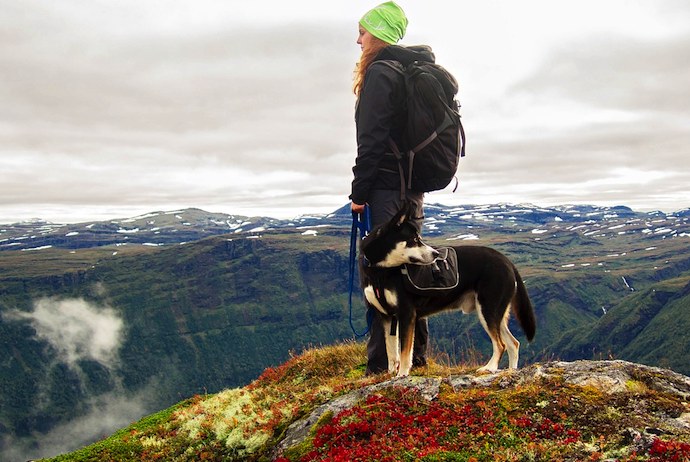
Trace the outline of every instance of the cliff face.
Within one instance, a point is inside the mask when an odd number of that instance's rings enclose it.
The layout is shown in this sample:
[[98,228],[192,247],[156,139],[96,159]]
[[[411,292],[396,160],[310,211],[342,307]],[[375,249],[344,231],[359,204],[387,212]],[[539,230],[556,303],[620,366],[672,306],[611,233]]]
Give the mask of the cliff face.
[[537,363],[516,371],[505,371],[490,375],[478,375],[470,368],[448,368],[435,363],[405,379],[363,376],[364,345],[350,343],[307,351],[276,368],[267,369],[261,377],[246,387],[222,391],[216,395],[198,396],[145,419],[88,448],[53,459],[57,461],[126,460],[268,460],[285,461],[420,460],[429,461],[588,460],[651,461],[690,460],[690,378],[672,371],[623,361],[586,361]]

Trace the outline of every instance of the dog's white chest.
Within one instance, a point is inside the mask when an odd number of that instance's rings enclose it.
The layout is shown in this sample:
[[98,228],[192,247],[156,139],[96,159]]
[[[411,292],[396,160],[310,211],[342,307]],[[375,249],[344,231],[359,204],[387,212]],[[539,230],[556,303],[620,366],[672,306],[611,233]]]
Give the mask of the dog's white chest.
[[376,289],[371,285],[369,285],[364,288],[364,294],[367,301],[378,310],[385,315],[391,315],[386,307],[383,306],[380,300],[381,298],[384,300],[388,307],[396,308],[398,303],[396,292],[388,289]]

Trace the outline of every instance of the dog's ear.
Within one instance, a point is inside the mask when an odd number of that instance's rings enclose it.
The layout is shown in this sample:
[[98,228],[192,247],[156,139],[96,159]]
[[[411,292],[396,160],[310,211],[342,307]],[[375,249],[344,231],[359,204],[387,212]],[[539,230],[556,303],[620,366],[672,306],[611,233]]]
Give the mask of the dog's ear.
[[401,208],[391,220],[390,223],[391,225],[399,227],[406,221],[409,219],[409,205],[406,201]]
[[400,210],[396,215],[391,221],[397,226],[400,226],[407,221],[413,218],[414,210],[414,206],[409,200],[405,200]]

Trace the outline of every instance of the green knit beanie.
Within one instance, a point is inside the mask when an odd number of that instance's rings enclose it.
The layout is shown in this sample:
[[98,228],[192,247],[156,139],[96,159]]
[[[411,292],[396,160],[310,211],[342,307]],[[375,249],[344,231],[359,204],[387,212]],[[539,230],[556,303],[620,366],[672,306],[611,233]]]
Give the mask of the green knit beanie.
[[374,36],[389,44],[395,44],[404,36],[408,22],[404,12],[395,2],[389,1],[379,5],[367,12],[358,23]]

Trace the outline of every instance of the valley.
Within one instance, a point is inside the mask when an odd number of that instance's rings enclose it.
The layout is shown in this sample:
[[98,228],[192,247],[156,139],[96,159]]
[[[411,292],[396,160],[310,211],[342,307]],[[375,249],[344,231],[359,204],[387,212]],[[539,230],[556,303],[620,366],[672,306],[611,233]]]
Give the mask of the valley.
[[[283,363],[291,354],[312,346],[332,344],[353,337],[348,321],[348,253],[351,217],[346,207],[328,215],[282,220],[214,214],[195,209],[156,213],[111,222],[62,225],[34,222],[0,226],[0,344],[3,350],[0,366],[0,438],[3,453],[20,447],[21,454],[49,454],[65,448],[43,444],[67,439],[74,448],[134,419],[190,396],[248,384],[267,367]],[[427,205],[424,237],[433,245],[481,244],[496,247],[514,260],[523,275],[538,317],[537,336],[530,345],[521,337],[521,363],[555,359],[625,359],[690,374],[687,360],[690,295],[690,210],[669,214],[636,212],[624,207],[567,206],[550,208],[501,204],[457,207]],[[487,358],[491,348],[475,317],[450,312],[429,320],[435,357],[450,364]],[[355,293],[355,325],[360,332],[365,326],[361,296]],[[106,428],[93,424],[96,415],[113,414]]]

